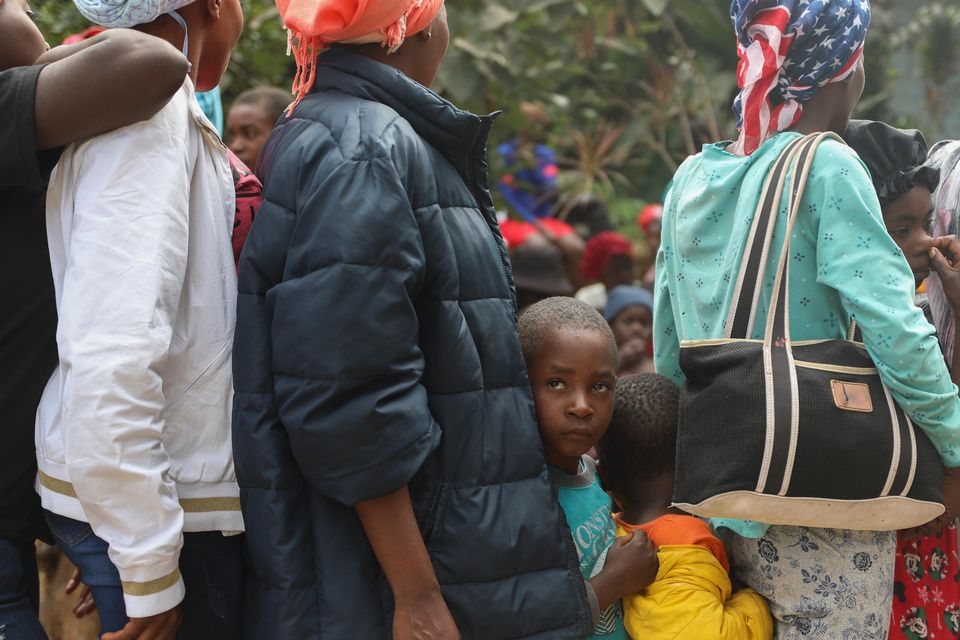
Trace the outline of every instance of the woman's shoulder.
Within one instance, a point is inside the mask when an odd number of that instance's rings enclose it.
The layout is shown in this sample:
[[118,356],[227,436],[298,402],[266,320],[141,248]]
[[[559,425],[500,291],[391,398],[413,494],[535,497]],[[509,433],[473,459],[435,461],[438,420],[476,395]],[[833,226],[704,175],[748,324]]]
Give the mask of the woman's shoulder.
[[421,144],[421,139],[407,120],[391,107],[380,102],[335,92],[319,92],[311,95],[296,107],[293,114],[286,122],[295,126],[303,127],[305,134],[318,142],[331,139],[335,140],[344,158],[351,160],[371,159],[375,157],[389,155],[392,148]]

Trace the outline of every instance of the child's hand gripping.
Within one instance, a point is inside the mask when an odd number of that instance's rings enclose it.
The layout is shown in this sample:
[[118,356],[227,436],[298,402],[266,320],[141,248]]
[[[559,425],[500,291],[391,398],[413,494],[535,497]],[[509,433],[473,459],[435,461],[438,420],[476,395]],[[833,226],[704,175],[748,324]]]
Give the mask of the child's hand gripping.
[[929,253],[932,268],[938,275],[941,281],[945,295],[955,314],[960,312],[960,239],[952,235],[935,238]]
[[605,564],[601,572],[589,581],[596,595],[601,611],[620,599],[641,592],[655,581],[659,568],[659,564],[656,547],[643,531],[636,531],[615,541],[607,553]]

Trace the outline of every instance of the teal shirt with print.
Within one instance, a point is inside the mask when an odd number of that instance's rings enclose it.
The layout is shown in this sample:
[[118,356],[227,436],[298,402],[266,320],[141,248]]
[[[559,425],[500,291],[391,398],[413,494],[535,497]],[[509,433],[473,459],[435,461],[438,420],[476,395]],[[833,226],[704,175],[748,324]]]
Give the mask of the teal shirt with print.
[[[854,151],[836,140],[827,140],[817,152],[791,238],[790,263],[790,331],[793,340],[844,339],[852,317],[861,327],[864,344],[896,401],[933,442],[947,467],[960,467],[960,403],[932,327],[914,303],[914,277],[904,257],[885,229],[877,197],[866,169]],[[800,135],[789,131],[771,138],[749,157],[737,156],[726,151],[729,142],[708,145],[681,165],[665,198],[661,245],[657,256],[654,313],[654,356],[657,371],[682,384],[685,378],[679,364],[679,347],[682,340],[722,338],[733,289],[764,179],[783,148]],[[763,292],[752,338],[762,338],[775,271],[785,233],[787,196],[785,192],[768,257]],[[737,521],[713,521],[747,537],[761,537],[767,525]]]
[[[565,514],[577,551],[584,580],[588,580],[600,572],[603,567],[607,551],[616,539],[616,526],[612,516],[612,500],[601,487],[596,470],[596,462],[587,455],[581,458],[578,474],[572,475],[552,467],[549,474],[557,490],[559,503]],[[630,640],[624,626],[622,603],[618,601],[600,613],[600,620],[590,636],[591,640]]]

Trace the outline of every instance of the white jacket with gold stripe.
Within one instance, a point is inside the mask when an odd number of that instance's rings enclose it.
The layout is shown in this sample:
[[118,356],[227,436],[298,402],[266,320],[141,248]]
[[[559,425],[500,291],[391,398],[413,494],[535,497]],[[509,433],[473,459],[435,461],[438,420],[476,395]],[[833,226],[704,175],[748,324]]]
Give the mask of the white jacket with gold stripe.
[[243,531],[231,446],[232,352],[236,297],[236,277],[230,239],[235,211],[234,186],[225,148],[198,106],[189,78],[167,106],[151,119],[71,146],[65,151],[52,178],[47,199],[48,240],[57,299],[59,363],[44,392],[37,416],[38,488],[44,508],[70,518],[89,522],[95,533],[109,544],[109,556],[120,572],[128,617],[147,617],[170,609],[185,596],[178,568],[183,531]]

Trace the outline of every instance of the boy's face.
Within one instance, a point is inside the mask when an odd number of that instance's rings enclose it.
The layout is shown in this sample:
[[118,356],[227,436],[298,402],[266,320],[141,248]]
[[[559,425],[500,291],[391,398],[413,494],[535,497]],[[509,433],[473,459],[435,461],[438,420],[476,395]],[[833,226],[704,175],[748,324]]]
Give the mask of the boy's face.
[[888,232],[903,253],[914,275],[917,288],[930,275],[930,262],[928,253],[932,245],[934,214],[931,192],[924,186],[918,185],[896,200],[883,207],[883,219]]
[[33,20],[33,13],[27,0],[0,0],[0,71],[16,67],[33,65],[42,54],[50,48]]
[[548,463],[572,474],[577,472],[579,459],[597,443],[608,428],[613,412],[616,375],[616,360],[608,336],[599,331],[559,329],[550,332],[529,364],[529,374],[532,387],[538,424]]
[[622,311],[612,320],[611,327],[619,347],[630,341],[637,339],[648,340],[652,332],[652,314],[648,308],[640,305],[631,305]]
[[257,104],[240,104],[232,106],[228,114],[227,123],[227,131],[230,148],[238,158],[251,169],[255,169],[259,153],[274,129],[274,123],[261,105]]

